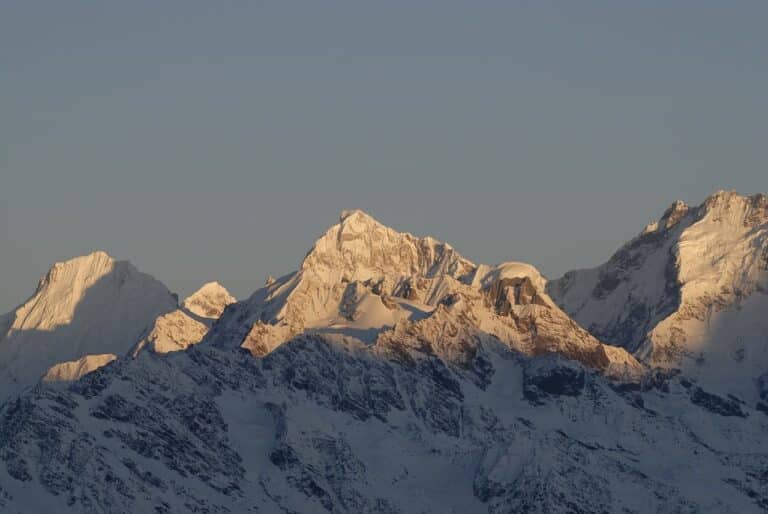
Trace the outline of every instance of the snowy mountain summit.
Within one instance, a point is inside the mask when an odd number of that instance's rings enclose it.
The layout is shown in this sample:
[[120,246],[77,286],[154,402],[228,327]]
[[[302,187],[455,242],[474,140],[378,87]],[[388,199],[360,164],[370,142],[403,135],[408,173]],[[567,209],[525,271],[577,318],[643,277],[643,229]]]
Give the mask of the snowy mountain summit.
[[159,316],[176,308],[176,300],[163,284],[148,275],[142,273],[126,261],[116,261],[102,250],[91,254],[55,264],[40,282],[34,295],[14,311],[0,318],[0,382],[8,386],[34,383],[54,364],[74,360],[89,354],[124,354],[137,342],[140,335]]
[[418,237],[386,227],[363,211],[343,211],[339,221],[317,240],[297,271],[267,286],[226,313],[209,336],[214,344],[225,346],[237,345],[249,350],[255,356],[263,356],[300,334],[335,334],[375,345],[401,343],[405,332],[418,335],[420,340],[447,354],[455,354],[458,347],[474,348],[482,341],[496,341],[526,355],[557,353],[616,377],[635,378],[643,371],[638,362],[623,349],[602,344],[564,314],[546,294],[544,279],[533,266],[517,263],[506,263],[496,266],[476,265],[463,257],[449,245],[428,237]]
[[237,300],[222,286],[216,282],[210,282],[205,284],[198,290],[183,301],[179,308],[156,319],[152,328],[146,336],[140,340],[134,352],[134,357],[147,346],[157,353],[167,353],[186,349],[191,345],[199,343],[207,333],[212,325],[224,311],[226,307]]
[[176,298],[161,282],[139,271],[127,261],[117,261],[101,250],[91,254],[55,264],[41,280],[34,295],[14,311],[0,317],[0,383],[6,387],[4,392],[17,390],[34,383],[44,375],[43,379],[49,382],[74,380],[131,352],[135,354],[150,341],[154,351],[162,353],[184,349],[199,342],[226,306],[236,301],[219,283],[206,283],[179,306]]
[[474,264],[448,244],[388,228],[361,210],[348,211],[315,242],[295,272],[275,280],[238,302],[219,283],[209,283],[180,303],[160,282],[100,252],[55,265],[29,301],[0,319],[0,511],[15,513],[236,512],[410,514],[463,512],[512,513],[753,513],[768,511],[768,325],[764,316],[768,286],[768,200],[720,191],[697,207],[676,202],[603,265],[549,281],[528,263]]
[[679,201],[672,204],[657,222],[651,223],[641,234],[617,251],[607,263],[594,269],[574,271],[549,284],[548,290],[563,309],[599,338],[626,348],[650,366],[682,369],[689,375],[719,390],[753,400],[757,397],[756,379],[768,370],[768,319],[763,313],[768,312],[768,201],[767,195],[742,196],[734,192],[718,191],[696,207]]

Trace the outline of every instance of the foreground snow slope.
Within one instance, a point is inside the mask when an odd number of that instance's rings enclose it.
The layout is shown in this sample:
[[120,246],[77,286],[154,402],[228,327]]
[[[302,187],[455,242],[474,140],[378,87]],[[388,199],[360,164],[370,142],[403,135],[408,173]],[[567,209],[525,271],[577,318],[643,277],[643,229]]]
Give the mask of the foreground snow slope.
[[594,269],[569,272],[564,277],[549,284],[548,290],[561,307],[597,337],[635,352],[640,359],[654,366],[681,368],[690,376],[718,389],[751,400],[756,398],[755,380],[768,370],[768,257],[768,198],[764,195],[745,197],[732,192],[720,191],[695,208],[678,201],[666,211],[659,222],[650,224],[640,235],[620,249],[607,263]]
[[0,509],[7,513],[224,512],[448,513],[699,512],[748,513],[768,509],[765,435],[768,431],[768,415],[727,398],[715,396],[679,378],[656,375],[641,388],[617,385],[574,362],[550,355],[530,359],[495,341],[471,342],[455,357],[415,337],[382,341],[370,346],[341,335],[302,335],[259,359],[237,348],[220,348],[204,344],[163,356],[144,351],[135,359],[120,359],[65,388],[43,385],[0,407]]
[[140,336],[157,317],[176,308],[176,299],[163,284],[148,275],[141,273],[128,262],[116,261],[101,251],[56,264],[40,282],[36,292],[30,299],[5,317],[6,321],[0,336],[0,382],[7,390],[36,382],[52,365],[67,361],[72,361],[89,354],[124,354],[134,346]]

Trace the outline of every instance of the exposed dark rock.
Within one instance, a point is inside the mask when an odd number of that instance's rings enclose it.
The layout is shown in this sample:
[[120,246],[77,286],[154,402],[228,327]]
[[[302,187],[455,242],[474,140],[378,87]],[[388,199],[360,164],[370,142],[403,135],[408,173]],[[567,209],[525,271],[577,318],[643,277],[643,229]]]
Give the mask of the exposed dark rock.
[[493,282],[487,292],[488,303],[492,306],[496,313],[502,316],[509,316],[513,305],[539,305],[546,306],[547,304],[539,294],[529,277],[516,277],[514,278],[502,278]]
[[726,399],[716,395],[706,392],[699,387],[692,388],[691,398],[691,402],[713,413],[723,416],[730,416],[747,417],[746,413],[742,411],[740,403],[732,399]]
[[761,399],[768,402],[768,373],[764,373],[766,374],[761,375],[757,380],[758,393]]
[[548,396],[579,396],[583,390],[586,382],[584,368],[575,362],[566,360],[554,355],[548,355],[532,359],[525,364],[523,378],[523,387],[524,395],[529,401],[539,404]]

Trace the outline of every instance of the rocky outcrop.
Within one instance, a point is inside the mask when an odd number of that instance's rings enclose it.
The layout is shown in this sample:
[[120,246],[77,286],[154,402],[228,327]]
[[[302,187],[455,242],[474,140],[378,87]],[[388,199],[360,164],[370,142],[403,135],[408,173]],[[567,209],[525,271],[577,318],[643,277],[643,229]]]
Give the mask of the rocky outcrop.
[[585,370],[574,362],[565,360],[555,355],[549,355],[527,361],[524,368],[523,381],[523,390],[525,398],[534,403],[539,404],[548,396],[576,396],[580,395],[585,386]]

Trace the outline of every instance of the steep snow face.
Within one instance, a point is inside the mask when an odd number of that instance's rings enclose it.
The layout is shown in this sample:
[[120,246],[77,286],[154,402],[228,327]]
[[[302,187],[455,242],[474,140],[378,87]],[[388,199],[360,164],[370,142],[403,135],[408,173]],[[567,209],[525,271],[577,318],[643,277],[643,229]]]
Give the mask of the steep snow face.
[[448,276],[458,279],[474,270],[474,265],[456,252],[450,245],[439,242],[430,237],[419,238],[407,233],[401,233],[383,225],[361,210],[343,212],[339,223],[330,228],[315,244],[302,263],[301,269],[317,275],[327,281],[360,281],[388,276],[421,276],[425,277]]
[[78,380],[87,374],[92,372],[116,360],[117,356],[113,354],[101,354],[97,355],[86,355],[77,360],[59,363],[51,367],[42,378],[43,382],[72,382]]
[[237,301],[223,286],[215,282],[211,282],[204,285],[197,291],[183,301],[181,308],[158,317],[149,333],[139,342],[134,353],[134,357],[143,349],[147,347],[156,353],[167,353],[186,349],[190,346],[199,343],[207,333],[215,320],[219,318],[227,306]]
[[[285,342],[303,333],[338,333],[371,344],[401,343],[406,334],[417,334],[421,342],[429,342],[443,355],[456,355],[469,352],[481,341],[492,340],[529,355],[558,352],[616,376],[636,377],[642,368],[626,351],[617,348],[607,351],[599,341],[575,323],[555,305],[544,290],[546,281],[534,267],[520,263],[505,263],[497,266],[475,265],[462,257],[450,246],[427,237],[421,238],[389,229],[359,210],[342,213],[341,222],[332,227],[317,241],[297,272],[270,283],[246,301],[232,306],[209,336],[215,345],[225,346],[240,345],[256,356],[266,355]],[[446,348],[446,341],[457,348]]]
[[695,221],[697,215],[681,202],[676,202],[665,212],[660,221],[649,224],[642,233],[617,251],[608,262],[596,268],[568,272],[562,278],[547,283],[547,290],[553,299],[574,319],[603,341],[635,351],[645,340],[647,332],[674,311],[679,304],[680,294],[677,278],[678,254],[677,243],[683,231]]
[[14,384],[21,386],[35,382],[54,364],[77,359],[84,355],[109,353],[121,355],[129,351],[141,335],[152,323],[156,317],[176,308],[176,300],[163,284],[148,275],[139,272],[128,262],[115,261],[103,251],[55,264],[41,281],[34,295],[25,303],[8,315],[7,329],[0,336],[0,382],[10,387]]
[[419,238],[407,233],[401,233],[383,225],[361,210],[343,212],[339,223],[330,228],[315,244],[303,261],[297,276],[297,282],[284,304],[277,312],[275,318],[297,321],[306,326],[337,312],[339,303],[350,290],[362,285],[387,295],[403,297],[414,302],[434,306],[441,288],[445,282],[467,279],[475,268],[474,264],[462,257],[449,245],[437,241],[429,237]]
[[593,270],[571,272],[549,285],[549,292],[569,314],[599,337],[636,351],[638,356],[655,366],[682,367],[687,375],[741,396],[754,397],[753,380],[768,368],[768,297],[768,199],[765,195],[746,196],[720,191],[697,207],[689,207],[679,202],[673,205],[658,224],[652,224],[637,238],[621,249],[608,263]]

